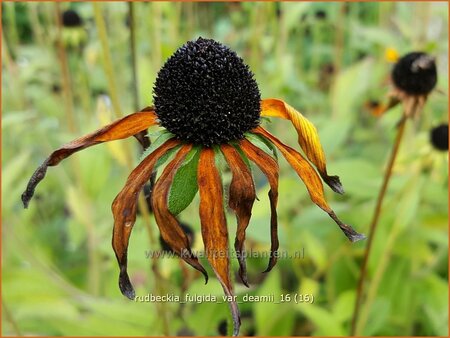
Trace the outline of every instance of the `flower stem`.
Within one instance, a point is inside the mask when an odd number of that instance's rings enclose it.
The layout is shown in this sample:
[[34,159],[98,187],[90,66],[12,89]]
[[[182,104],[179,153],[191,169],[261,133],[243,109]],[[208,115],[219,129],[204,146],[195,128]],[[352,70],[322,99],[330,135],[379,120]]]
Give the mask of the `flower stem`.
[[129,2],[128,5],[129,22],[130,38],[129,43],[130,41],[131,58],[132,74],[132,78],[133,102],[135,111],[139,111],[139,97],[137,85],[138,80],[137,77],[137,72],[136,49],[135,14],[134,8],[135,4],[133,2]]
[[114,74],[114,69],[113,67],[111,53],[110,53],[108,40],[105,22],[102,13],[101,8],[101,4],[97,2],[93,2],[94,11],[94,15],[98,33],[100,41],[102,46],[103,62],[104,68],[108,81],[109,86],[109,90],[111,97],[113,107],[116,118],[120,118],[122,115],[120,106],[119,97],[116,86],[116,82]]
[[69,131],[73,133],[77,131],[73,107],[73,95],[71,87],[71,81],[70,74],[68,66],[67,55],[63,44],[62,37],[62,17],[60,3],[56,2],[55,5],[55,12],[57,27],[57,47],[62,76],[62,84],[64,96],[66,115]]
[[396,138],[393,148],[384,177],[382,185],[378,196],[374,214],[370,227],[367,244],[364,254],[359,281],[358,282],[357,292],[350,335],[353,336],[356,334],[357,325],[361,304],[363,290],[367,272],[368,261],[370,256],[372,245],[380,216],[383,202],[392,173],[392,171],[398,152],[404,132],[406,121],[406,119],[402,119],[398,126]]

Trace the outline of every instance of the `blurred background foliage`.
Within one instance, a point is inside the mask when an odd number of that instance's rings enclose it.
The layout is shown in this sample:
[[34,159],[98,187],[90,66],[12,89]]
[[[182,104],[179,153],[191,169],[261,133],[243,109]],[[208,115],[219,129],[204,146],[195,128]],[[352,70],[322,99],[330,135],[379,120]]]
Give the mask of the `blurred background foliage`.
[[[369,107],[375,101],[383,101],[388,90],[391,64],[386,58],[386,50],[394,48],[400,55],[415,50],[427,51],[438,58],[438,89],[432,93],[421,117],[409,124],[385,203],[369,266],[369,284],[361,315],[363,335],[448,335],[448,156],[429,145],[429,129],[448,120],[448,8],[446,2],[382,3],[132,3],[134,15],[131,19],[129,3],[2,3],[2,308],[2,335],[214,335],[226,333],[228,305],[218,304],[132,302],[124,298],[117,287],[118,269],[111,245],[112,217],[109,206],[139,159],[140,148],[134,139],[99,146],[77,154],[57,168],[51,168],[27,211],[23,209],[19,198],[31,173],[55,147],[152,102],[152,86],[161,65],[183,42],[200,36],[217,39],[234,49],[252,67],[264,98],[282,97],[316,124],[328,159],[329,172],[340,175],[347,193],[341,197],[326,191],[331,204],[341,218],[366,234],[401,110],[397,107],[380,118],[371,115]],[[355,295],[355,289],[365,242],[350,244],[327,215],[310,202],[306,190],[293,171],[281,160],[279,211],[281,251],[290,254],[304,250],[304,258],[281,259],[271,273],[262,274],[268,259],[248,258],[250,290],[236,280],[236,294],[274,295],[278,300],[281,294],[313,294],[314,304],[241,303],[243,335],[348,335]],[[136,224],[129,248],[129,272],[139,295],[175,294],[222,295],[221,286],[213,277],[206,286],[198,273],[175,258],[147,259],[145,251],[161,249],[154,220],[144,212]],[[269,221],[268,186],[262,174],[255,170],[259,197],[247,235],[246,250],[269,251]],[[197,200],[180,216],[194,231],[194,250],[202,250]],[[296,144],[296,134],[287,122],[273,120],[268,128],[291,144]],[[60,27],[57,23],[62,11],[75,9],[83,20],[81,27]],[[137,80],[133,81],[130,27],[135,28]],[[228,215],[231,235],[235,228],[234,216]],[[136,83],[138,103],[133,98]]]

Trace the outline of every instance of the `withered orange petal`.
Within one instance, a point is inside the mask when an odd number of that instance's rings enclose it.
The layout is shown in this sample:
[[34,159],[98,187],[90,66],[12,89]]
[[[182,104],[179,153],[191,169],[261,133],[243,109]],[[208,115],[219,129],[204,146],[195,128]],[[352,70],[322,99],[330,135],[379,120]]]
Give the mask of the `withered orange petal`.
[[203,274],[205,278],[205,284],[208,280],[208,276],[206,271],[200,263],[195,255],[191,251],[189,240],[176,218],[171,214],[168,208],[168,195],[176,172],[183,162],[187,154],[192,148],[192,144],[185,144],[178,152],[175,157],[166,167],[156,183],[152,196],[152,206],[156,221],[163,239],[170,247],[178,255],[185,261]]
[[235,212],[237,220],[237,228],[235,242],[235,248],[240,267],[238,272],[243,283],[248,287],[248,283],[246,269],[246,263],[244,243],[245,239],[245,232],[251,217],[251,213],[256,194],[253,180],[251,172],[239,153],[234,147],[227,144],[222,144],[221,150],[232,172],[233,177],[230,185],[229,206]]
[[338,225],[350,241],[354,242],[365,238],[365,236],[356,232],[351,226],[347,225],[340,221],[333,211],[328,205],[325,199],[322,182],[312,166],[305,160],[301,154],[283,143],[267,131],[261,127],[257,127],[252,131],[269,139],[281,152],[305,184],[310,195],[311,200],[326,212]]
[[265,152],[244,138],[240,143],[241,148],[247,157],[257,165],[267,178],[270,186],[270,190],[268,194],[270,202],[271,210],[271,254],[268,266],[265,272],[270,271],[275,265],[277,261],[277,251],[279,246],[278,233],[277,207],[278,195],[278,189],[279,167],[277,161]]
[[53,152],[33,174],[29,181],[25,191],[22,195],[22,201],[25,208],[27,208],[29,202],[33,196],[35,189],[38,184],[45,176],[48,167],[57,165],[64,159],[76,152],[91,146],[101,143],[130,137],[151,126],[157,124],[157,117],[152,107],[148,107],[139,112],[126,116],[94,132],[69,142]]
[[197,173],[200,199],[200,206],[199,211],[201,223],[202,235],[207,258],[216,276],[221,284],[228,299],[233,319],[234,327],[234,335],[238,334],[240,326],[240,316],[233,290],[230,275],[230,266],[228,240],[228,233],[223,203],[223,191],[221,178],[215,164],[214,150],[211,148],[205,148],[201,151]]
[[290,120],[298,133],[298,142],[308,158],[317,168],[322,178],[330,187],[334,191],[341,194],[344,192],[343,188],[338,176],[329,176],[327,172],[325,155],[320,141],[318,133],[314,125],[298,111],[284,101],[277,99],[266,99],[261,101],[261,116],[273,117],[277,117]]
[[314,169],[302,155],[292,148],[288,146],[263,128],[259,126],[253,130],[254,133],[259,134],[267,138],[277,147],[305,184],[310,195],[311,200],[326,212],[331,210],[325,199],[322,183],[317,173]]
[[127,251],[129,239],[136,217],[138,195],[146,181],[148,180],[158,159],[168,151],[178,145],[179,141],[171,138],[146,157],[130,174],[124,187],[117,196],[113,202],[112,207],[114,222],[112,245],[118,261],[120,269],[119,285],[122,293],[130,299],[134,299],[134,291],[127,274]]

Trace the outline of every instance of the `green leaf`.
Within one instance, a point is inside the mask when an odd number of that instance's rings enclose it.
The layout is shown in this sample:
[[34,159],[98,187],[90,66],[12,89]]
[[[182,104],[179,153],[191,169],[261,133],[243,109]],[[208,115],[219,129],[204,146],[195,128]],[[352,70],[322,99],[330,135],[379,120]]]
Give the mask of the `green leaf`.
[[187,207],[192,201],[198,191],[197,176],[197,171],[200,154],[200,147],[196,146],[188,153],[183,163],[177,171],[174,178],[169,194],[168,208],[173,215],[177,215]]
[[246,133],[245,135],[246,139],[256,146],[276,159],[278,159],[277,153],[274,145],[264,137],[254,134],[250,133]]
[[228,164],[220,148],[220,146],[215,145],[213,148],[215,156],[215,163],[216,167],[220,173],[221,174],[223,174],[224,170],[228,167]]
[[168,140],[174,137],[174,134],[173,134],[166,130],[164,130],[159,133],[159,135],[154,142],[152,142],[150,146],[144,151],[140,158],[139,162],[142,162],[146,157],[163,144]]
[[177,146],[169,150],[160,157],[157,161],[155,165],[153,170],[155,171],[162,165],[178,151],[180,147],[180,145]]
[[245,154],[242,150],[237,142],[232,142],[234,143],[230,143],[238,152],[245,163],[251,172],[251,165],[249,160]]

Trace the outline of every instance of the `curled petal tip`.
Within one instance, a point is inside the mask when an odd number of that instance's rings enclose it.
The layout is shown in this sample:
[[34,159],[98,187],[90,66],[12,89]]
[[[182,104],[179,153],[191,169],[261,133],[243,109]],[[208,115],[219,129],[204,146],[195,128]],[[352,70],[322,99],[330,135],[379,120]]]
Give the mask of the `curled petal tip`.
[[356,231],[349,225],[345,224],[339,220],[339,219],[333,211],[329,212],[330,217],[335,221],[348,239],[352,242],[357,242],[357,241],[365,239],[367,237],[363,234],[361,234]]
[[338,176],[323,176],[323,178],[327,185],[335,192],[340,194],[344,194],[344,189],[340,180]]
[[21,198],[23,205],[25,209],[28,208],[29,201],[31,200],[34,194],[36,186],[38,185],[41,180],[45,177],[47,169],[47,164],[48,160],[47,160],[40,166],[39,166],[33,174],[28,183],[25,191],[22,193]]
[[134,300],[135,296],[135,292],[128,275],[126,272],[120,274],[119,279],[119,287],[123,295],[130,299],[130,300]]
[[28,207],[29,201],[26,196],[24,192],[21,196],[21,198],[23,205],[24,209],[27,209]]
[[208,282],[209,278],[207,273],[204,269],[204,271],[201,271],[204,277],[205,281],[205,286]]
[[267,268],[261,273],[266,273],[270,272],[273,268],[275,266],[276,262],[270,262]]
[[367,238],[366,235],[358,233],[356,233],[354,234],[346,236],[350,239],[351,242],[355,242],[366,239]]
[[248,283],[248,278],[247,280],[246,272],[239,271],[239,275],[241,280],[244,285],[248,288],[250,287]]
[[366,236],[355,231],[352,227],[348,225],[344,225],[344,227],[341,227],[342,230],[346,236],[351,242],[355,242],[366,239]]

